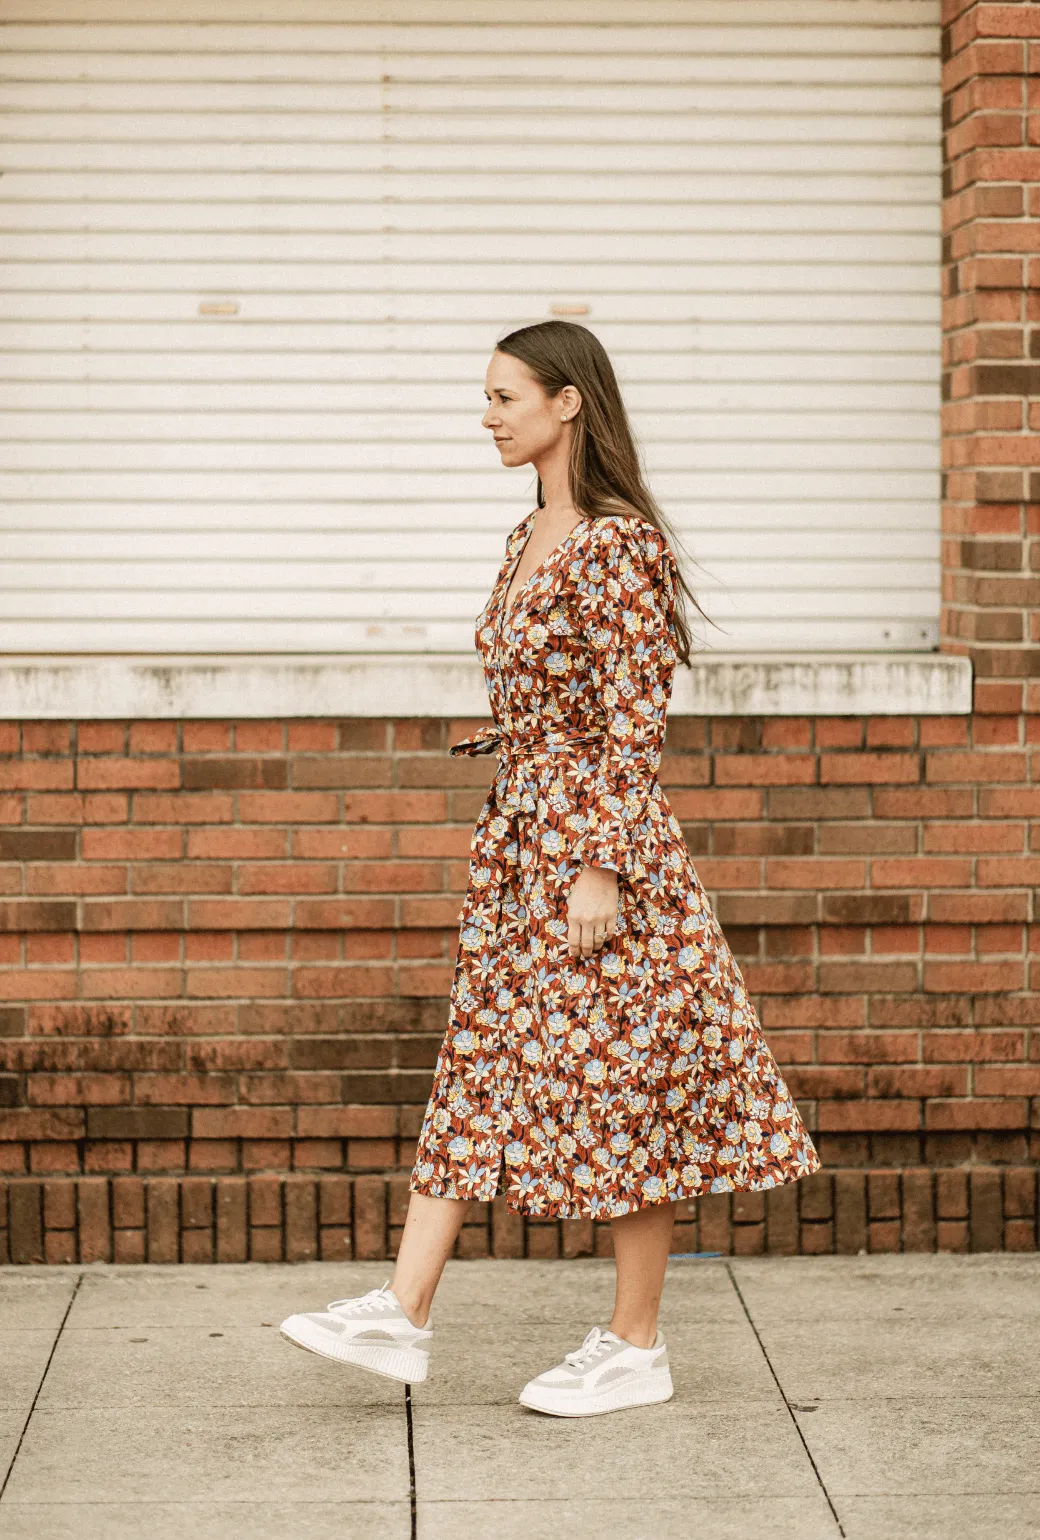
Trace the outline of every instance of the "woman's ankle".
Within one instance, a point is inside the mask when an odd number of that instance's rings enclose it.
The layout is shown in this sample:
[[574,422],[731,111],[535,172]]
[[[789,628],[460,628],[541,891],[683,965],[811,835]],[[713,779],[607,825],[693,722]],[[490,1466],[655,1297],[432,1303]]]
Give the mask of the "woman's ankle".
[[391,1282],[391,1289],[412,1325],[419,1329],[424,1329],[428,1321],[430,1310],[429,1302],[403,1287],[399,1287]]
[[647,1349],[652,1347],[657,1337],[657,1327],[656,1323],[648,1329],[644,1324],[632,1322],[617,1324],[612,1320],[607,1328],[616,1335],[640,1348]]

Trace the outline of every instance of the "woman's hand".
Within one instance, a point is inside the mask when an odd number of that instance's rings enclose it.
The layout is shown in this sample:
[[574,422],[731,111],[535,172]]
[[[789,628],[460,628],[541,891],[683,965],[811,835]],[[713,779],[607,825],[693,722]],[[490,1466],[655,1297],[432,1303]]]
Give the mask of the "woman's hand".
[[618,890],[617,872],[612,869],[584,866],[570,889],[567,902],[568,924],[568,949],[571,956],[590,956],[614,936],[617,922]]

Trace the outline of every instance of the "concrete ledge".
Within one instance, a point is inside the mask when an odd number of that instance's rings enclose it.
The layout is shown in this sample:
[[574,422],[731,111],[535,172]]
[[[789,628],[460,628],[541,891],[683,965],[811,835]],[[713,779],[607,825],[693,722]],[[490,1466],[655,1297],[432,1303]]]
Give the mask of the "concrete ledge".
[[[473,655],[372,654],[304,656],[9,656],[0,663],[0,720],[42,720],[363,717],[483,717],[489,712],[480,665]],[[968,714],[972,708],[972,664],[966,657],[933,653],[714,654],[677,673],[671,713],[678,716],[925,715]]]

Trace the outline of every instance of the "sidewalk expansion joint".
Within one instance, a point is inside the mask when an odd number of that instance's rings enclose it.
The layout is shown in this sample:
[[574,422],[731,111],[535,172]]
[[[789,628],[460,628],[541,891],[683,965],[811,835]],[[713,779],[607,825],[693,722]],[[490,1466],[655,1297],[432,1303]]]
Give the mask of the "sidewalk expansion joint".
[[406,1382],[404,1389],[409,1471],[410,1523],[411,1540],[417,1540],[417,1502],[415,1468],[411,1384]]
[[725,1263],[726,1271],[772,1377],[782,1398],[795,1430],[837,1527],[838,1534],[844,1540],[846,1534],[833,1501],[826,1487],[819,1469],[806,1440],[792,1405],[782,1385],[759,1333],[730,1264]]
[[49,1354],[42,1374],[2,1483],[0,1487],[0,1502],[2,1500],[21,1450],[24,1439],[36,1407],[69,1315],[84,1277],[83,1272],[78,1275]]

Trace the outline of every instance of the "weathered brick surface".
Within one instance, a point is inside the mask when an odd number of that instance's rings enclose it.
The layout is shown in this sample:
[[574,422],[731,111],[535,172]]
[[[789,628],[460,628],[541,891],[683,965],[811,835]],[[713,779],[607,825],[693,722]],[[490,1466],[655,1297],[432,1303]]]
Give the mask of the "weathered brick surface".
[[[0,1244],[4,1260],[15,1262],[278,1261],[389,1259],[396,1256],[408,1203],[407,1172],[311,1179],[271,1174],[258,1178],[93,1178],[79,1181],[75,1207],[54,1200],[47,1186],[26,1177],[0,1178]],[[1036,1250],[1038,1246],[1038,1193],[1035,1167],[973,1166],[964,1185],[970,1211],[963,1220],[942,1217],[965,1206],[943,1194],[931,1168],[917,1167],[887,1172],[843,1170],[832,1173],[832,1217],[820,1218],[825,1206],[806,1181],[758,1195],[725,1195],[678,1204],[673,1250],[715,1252],[724,1256],[944,1251]],[[609,1220],[533,1220],[508,1212],[501,1197],[491,1204],[473,1204],[468,1209],[453,1255],[544,1258],[612,1255],[612,1238]],[[869,1188],[881,1188],[885,1218],[868,1219]]]
[[[454,723],[243,723],[66,724],[42,737],[29,722],[6,730],[11,787],[5,870],[13,877],[0,904],[6,1001],[0,1006],[0,1170],[12,1175],[224,1177],[293,1171],[312,1184],[324,1173],[379,1177],[408,1170],[445,1021],[473,808],[415,799],[454,766],[445,753]],[[982,710],[963,718],[673,719],[663,774],[778,1058],[830,1171],[989,1163],[1026,1168],[1040,1144],[1040,1035],[1030,947],[1037,874],[1036,717]],[[738,1194],[730,1217],[744,1250],[891,1246],[894,1197],[887,1177],[868,1187],[865,1221],[852,1189],[811,1181],[795,1227],[781,1196],[760,1212]],[[178,1216],[114,1220],[110,1248],[146,1247],[166,1257],[199,1246],[195,1188],[182,1189]],[[363,1185],[358,1210],[316,1220],[291,1246],[332,1251],[377,1245]],[[263,1255],[284,1244],[284,1215],[233,1222],[230,1196],[224,1249]],[[40,760],[69,767],[58,827],[30,770]],[[89,802],[78,772],[86,757],[105,803]],[[923,1245],[932,1243],[927,1201],[913,1192]],[[945,1188],[937,1195],[936,1224],[965,1224],[969,1212],[943,1212]],[[466,766],[477,799],[491,766]],[[534,1245],[558,1252],[548,1229]],[[139,756],[152,777],[134,777]]]

